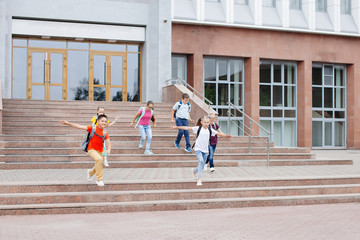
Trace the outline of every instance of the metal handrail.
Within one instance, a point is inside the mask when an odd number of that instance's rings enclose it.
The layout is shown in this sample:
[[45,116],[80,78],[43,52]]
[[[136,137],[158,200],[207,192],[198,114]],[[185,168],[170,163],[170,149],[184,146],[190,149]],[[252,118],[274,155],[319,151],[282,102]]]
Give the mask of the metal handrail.
[[[212,105],[213,103],[202,94],[199,92],[185,81],[182,79],[178,77],[170,79],[169,79],[164,82],[168,83],[169,81],[179,81],[186,87],[190,88],[193,92],[194,95],[194,92],[198,94],[202,99],[203,101],[207,101],[208,103],[208,105]],[[170,84],[166,84],[168,85]]]
[[[272,134],[272,133],[268,131],[253,119],[249,116],[243,112],[243,111],[233,104],[229,102],[226,103],[229,105],[228,114],[229,121],[234,122],[237,126],[239,128],[245,133],[245,127],[249,130],[249,153],[251,153],[251,144],[252,140],[256,141],[257,143],[262,144],[254,138],[253,139],[252,132],[252,123],[254,123],[260,128],[267,134],[266,148],[267,152],[267,167],[269,167],[269,159],[270,151],[269,153],[270,145],[270,138]],[[241,127],[230,118],[235,117],[235,115],[231,113],[230,109],[232,108],[240,112],[243,116],[250,120],[249,124],[250,126],[249,128],[246,124],[245,126],[245,119],[244,118],[243,125],[244,127]],[[260,136],[260,131],[259,133],[257,136],[261,137]]]

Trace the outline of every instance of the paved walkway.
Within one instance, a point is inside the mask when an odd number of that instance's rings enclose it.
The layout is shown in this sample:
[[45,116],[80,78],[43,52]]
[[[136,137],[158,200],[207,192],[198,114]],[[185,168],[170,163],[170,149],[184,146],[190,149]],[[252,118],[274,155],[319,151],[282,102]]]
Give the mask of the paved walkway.
[[[93,239],[160,239],[189,239],[284,240],[340,240],[360,240],[360,204],[350,204],[272,207],[232,209],[198,210],[181,211],[147,212],[100,214],[13,216],[0,216],[0,239],[42,240]],[[360,176],[360,151],[320,151],[314,151],[319,159],[351,159],[355,161],[354,166],[299,166],[295,167],[219,168],[213,173],[206,172],[203,177],[204,182],[220,179],[263,179],[339,177],[345,177]],[[84,169],[50,169],[46,170],[0,170],[0,184],[33,183],[33,184],[57,182],[86,183],[86,179]],[[191,173],[188,168],[128,169],[113,169],[109,168],[104,171],[105,182],[134,181],[192,181]]]
[[178,211],[121,213],[99,214],[55,215],[23,216],[8,216],[0,217],[0,239],[9,240],[79,240],[100,240],[116,239],[153,240],[182,240],[195,239],[240,240],[359,240],[360,232],[360,204],[338,204],[332,205],[294,206],[233,209],[200,210]]

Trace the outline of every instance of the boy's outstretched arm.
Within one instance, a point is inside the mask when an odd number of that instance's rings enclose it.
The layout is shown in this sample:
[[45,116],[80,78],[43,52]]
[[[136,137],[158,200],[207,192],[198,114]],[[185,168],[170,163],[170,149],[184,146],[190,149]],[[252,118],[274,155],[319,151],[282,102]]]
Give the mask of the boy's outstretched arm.
[[115,120],[107,125],[108,127],[112,126],[115,122],[116,123],[119,118],[119,116],[116,116]]
[[172,126],[172,129],[177,129],[188,130],[192,130],[192,127],[184,126]]
[[82,130],[87,130],[87,126],[82,125],[74,123],[69,122],[65,120],[63,120],[59,122],[61,123],[61,124],[69,126]]

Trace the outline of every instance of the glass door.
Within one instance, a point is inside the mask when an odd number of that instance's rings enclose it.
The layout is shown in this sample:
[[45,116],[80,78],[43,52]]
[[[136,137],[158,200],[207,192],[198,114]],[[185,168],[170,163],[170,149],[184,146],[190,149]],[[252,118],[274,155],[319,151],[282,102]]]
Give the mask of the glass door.
[[27,75],[27,99],[50,100],[66,100],[67,96],[67,54],[65,50],[51,49],[29,48],[28,54]]
[[89,100],[96,101],[128,101],[127,92],[127,83],[126,78],[127,74],[126,63],[126,54],[122,53],[106,52],[102,52],[94,51],[90,53],[89,81]]

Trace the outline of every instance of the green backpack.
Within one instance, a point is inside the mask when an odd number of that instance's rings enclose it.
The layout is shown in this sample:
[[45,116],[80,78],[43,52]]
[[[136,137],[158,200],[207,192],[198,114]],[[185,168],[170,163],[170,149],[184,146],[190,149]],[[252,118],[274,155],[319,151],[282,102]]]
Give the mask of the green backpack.
[[[142,110],[142,111],[141,115],[136,118],[136,122],[135,129],[137,127],[140,120],[145,114],[145,107],[141,107],[140,106],[139,111]],[[151,109],[151,119],[153,116],[153,109]]]

